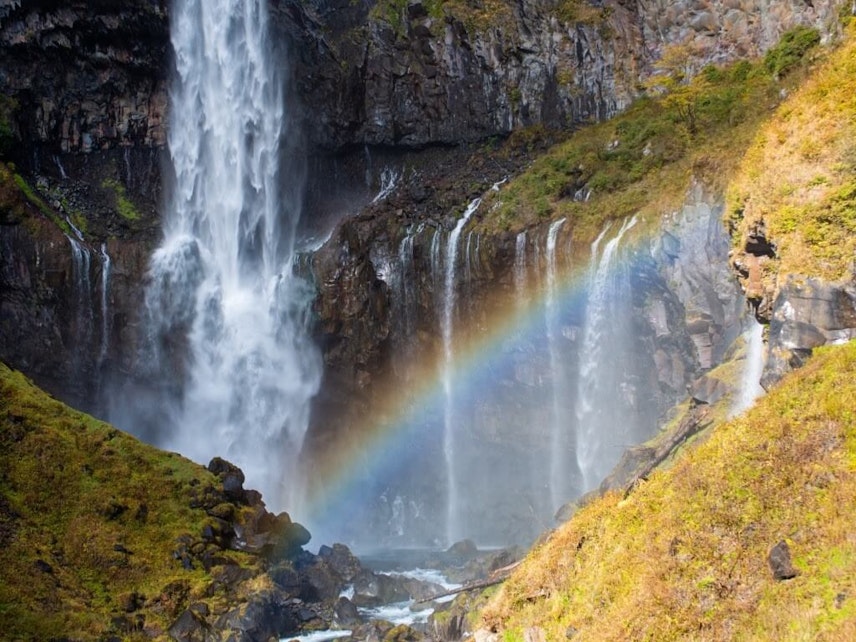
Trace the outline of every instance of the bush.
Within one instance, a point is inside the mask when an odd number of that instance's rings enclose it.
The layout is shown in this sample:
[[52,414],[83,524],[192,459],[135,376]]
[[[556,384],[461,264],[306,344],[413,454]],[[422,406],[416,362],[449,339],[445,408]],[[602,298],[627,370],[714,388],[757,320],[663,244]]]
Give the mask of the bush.
[[808,52],[820,43],[820,33],[814,28],[801,26],[793,29],[784,34],[777,45],[768,51],[764,60],[765,66],[770,73],[777,77],[786,74],[798,64]]

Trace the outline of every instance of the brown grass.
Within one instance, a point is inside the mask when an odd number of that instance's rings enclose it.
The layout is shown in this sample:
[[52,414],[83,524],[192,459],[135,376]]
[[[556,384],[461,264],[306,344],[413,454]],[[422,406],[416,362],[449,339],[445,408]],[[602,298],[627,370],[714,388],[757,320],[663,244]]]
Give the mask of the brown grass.
[[[856,625],[856,537],[851,516],[856,505],[856,412],[850,400],[856,398],[856,342],[846,346],[824,350],[801,371],[793,374],[748,414],[722,426],[669,470],[658,472],[626,499],[612,493],[582,510],[529,558],[482,614],[485,626],[503,631],[507,640],[519,640],[527,627],[543,628],[549,640],[560,640],[571,625],[579,631],[574,640],[647,640],[802,639],[849,640]],[[781,539],[788,541],[801,576],[786,582],[774,581],[765,561],[769,549]]]

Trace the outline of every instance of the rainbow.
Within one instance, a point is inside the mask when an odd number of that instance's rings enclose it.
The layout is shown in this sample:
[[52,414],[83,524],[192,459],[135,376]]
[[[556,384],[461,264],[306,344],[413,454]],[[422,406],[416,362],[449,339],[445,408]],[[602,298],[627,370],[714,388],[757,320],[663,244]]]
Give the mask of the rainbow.
[[[422,355],[405,376],[382,385],[370,417],[350,430],[357,437],[349,443],[340,444],[321,461],[313,463],[304,503],[295,510],[295,518],[304,519],[318,542],[335,541],[338,526],[358,519],[365,508],[366,494],[395,480],[411,462],[414,453],[436,451],[443,438],[442,414],[446,399],[438,355]],[[547,298],[564,314],[579,314],[584,304],[586,282],[584,264],[567,260],[572,244],[570,233],[563,234],[557,275],[552,290],[535,278],[531,266],[527,268],[527,278],[522,292],[499,287],[488,297],[489,313],[481,316],[481,325],[471,323],[456,327],[452,369],[458,397],[470,402],[510,377],[515,365],[516,347],[544,339]],[[426,432],[426,418],[438,419],[429,423],[437,429]],[[587,264],[591,253],[580,252],[580,259]],[[402,390],[401,380],[409,384]]]

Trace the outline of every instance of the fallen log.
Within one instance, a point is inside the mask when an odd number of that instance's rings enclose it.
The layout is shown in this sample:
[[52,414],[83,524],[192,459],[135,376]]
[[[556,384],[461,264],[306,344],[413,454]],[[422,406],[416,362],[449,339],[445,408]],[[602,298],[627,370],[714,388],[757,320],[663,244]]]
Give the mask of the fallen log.
[[522,559],[492,572],[488,578],[467,583],[458,588],[450,590],[421,599],[415,600],[414,604],[420,604],[430,602],[442,598],[470,591],[489,587],[504,582],[511,574],[514,569],[521,564]]

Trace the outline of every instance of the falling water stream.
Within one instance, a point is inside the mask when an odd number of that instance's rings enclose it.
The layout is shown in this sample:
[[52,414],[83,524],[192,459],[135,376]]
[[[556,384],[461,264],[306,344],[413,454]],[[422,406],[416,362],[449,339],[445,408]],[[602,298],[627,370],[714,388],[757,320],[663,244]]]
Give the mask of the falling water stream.
[[[619,435],[626,429],[618,421],[631,422],[631,417],[617,417],[610,409],[616,407],[622,381],[622,340],[626,340],[626,332],[620,325],[627,317],[616,307],[629,300],[629,285],[627,272],[616,267],[620,244],[626,232],[636,225],[636,216],[625,220],[616,235],[608,241],[598,258],[599,247],[609,227],[605,228],[592,245],[592,255],[588,280],[588,299],[579,368],[576,415],[577,423],[577,462],[583,478],[583,492],[594,488],[606,474],[629,443],[621,443]],[[617,355],[607,360],[608,353]]]
[[154,374],[171,373],[168,354],[162,348],[165,337],[185,333],[186,349],[181,395],[168,410],[171,429],[155,436],[161,446],[177,450],[203,463],[220,454],[244,468],[249,486],[261,489],[271,507],[293,507],[300,498],[296,459],[308,424],[309,400],[320,385],[320,360],[307,332],[310,290],[293,272],[295,231],[300,213],[301,172],[283,169],[286,114],[281,79],[270,53],[266,2],[235,0],[177,0],[173,3],[171,33],[176,68],[171,90],[172,118],[168,142],[176,180],[164,217],[164,241],[151,260],[146,306],[149,335],[148,355]]
[[550,474],[549,485],[552,508],[557,509],[565,499],[564,489],[566,476],[563,453],[563,443],[567,434],[567,414],[564,407],[563,400],[565,393],[566,380],[564,364],[559,354],[560,328],[561,321],[557,303],[558,276],[557,271],[556,244],[559,232],[565,222],[564,218],[553,222],[549,228],[546,244],[547,277],[545,311],[550,370],[552,411],[550,433]]
[[453,336],[454,316],[456,301],[456,276],[459,240],[464,227],[481,203],[481,198],[476,198],[468,206],[465,212],[458,220],[447,241],[444,268],[443,312],[442,320],[443,360],[442,382],[445,400],[444,410],[443,450],[445,459],[447,482],[447,517],[446,526],[447,543],[451,544],[460,537],[460,512],[458,506],[461,490],[458,486],[458,473],[455,460],[456,448],[456,426],[454,384],[454,355]]

